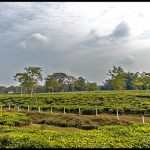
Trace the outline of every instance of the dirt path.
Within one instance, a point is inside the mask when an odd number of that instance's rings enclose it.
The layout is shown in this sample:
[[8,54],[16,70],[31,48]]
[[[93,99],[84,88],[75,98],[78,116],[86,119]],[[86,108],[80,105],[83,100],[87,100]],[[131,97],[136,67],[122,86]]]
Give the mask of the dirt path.
[[63,132],[73,132],[83,130],[81,129],[70,127],[61,127],[50,125],[43,124],[39,124],[31,123],[30,125],[24,126],[19,127],[22,128],[34,128],[44,130],[53,130]]

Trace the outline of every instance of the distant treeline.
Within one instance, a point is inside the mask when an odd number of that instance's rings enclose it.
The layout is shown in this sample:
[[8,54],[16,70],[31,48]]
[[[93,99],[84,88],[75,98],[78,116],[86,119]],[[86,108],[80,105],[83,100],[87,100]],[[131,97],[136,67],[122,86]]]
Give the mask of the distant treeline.
[[117,67],[113,66],[113,69],[108,71],[110,72],[107,74],[109,77],[103,84],[101,87],[101,90],[149,90],[150,88],[150,73],[143,72],[141,73],[137,72],[135,73],[129,72],[125,72],[121,66]]
[[[20,82],[19,86],[12,86],[8,87],[0,86],[0,93],[9,93],[10,91],[13,93],[22,93],[20,94],[27,93],[31,93],[31,97],[34,92],[38,93],[57,92],[81,91],[86,91],[107,90],[149,90],[150,88],[150,73],[143,72],[141,73],[137,72],[135,73],[129,72],[125,72],[121,66],[117,67],[113,66],[113,69],[108,71],[108,78],[104,83],[103,81],[103,85],[98,85],[96,82],[92,83],[88,82],[85,78],[81,77],[77,78],[73,76],[68,75],[65,73],[54,73],[45,77],[43,77],[42,73],[42,69],[38,67],[32,67],[24,68],[25,71],[22,73],[18,73],[14,76],[14,80]],[[44,80],[44,85],[39,85],[39,81],[41,81]]]
[[[8,87],[0,86],[0,93],[9,93],[10,91],[13,93],[20,93],[22,94],[27,93],[31,93],[31,97],[34,92],[38,93],[57,92],[79,91],[94,91],[98,89],[97,83],[91,83],[82,77],[76,78],[73,76],[68,75],[65,73],[54,73],[45,77],[43,77],[42,73],[42,69],[38,67],[30,67],[26,68],[26,66],[24,69],[25,71],[21,73],[16,73],[15,77],[14,75],[14,80],[20,83],[19,86],[12,86]],[[39,85],[39,82],[44,80],[44,85]]]

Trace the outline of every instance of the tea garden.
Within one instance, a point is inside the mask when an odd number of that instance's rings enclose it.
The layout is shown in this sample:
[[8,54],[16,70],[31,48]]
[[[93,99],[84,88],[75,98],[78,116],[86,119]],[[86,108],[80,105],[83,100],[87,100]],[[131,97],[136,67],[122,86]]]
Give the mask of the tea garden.
[[[0,116],[0,148],[150,148],[150,121],[149,117],[150,107],[150,95],[149,91],[102,91],[98,91],[94,92],[70,92],[47,94],[34,94],[32,98],[28,95],[0,95],[0,103],[1,107]],[[60,128],[60,130],[50,129],[51,126],[56,126]],[[145,116],[145,123],[142,122],[141,117],[143,113]],[[36,125],[40,125],[40,128],[30,127],[35,124]],[[119,120],[116,116],[117,109],[119,114]],[[53,111],[51,113],[51,107]],[[65,107],[65,113],[63,112]],[[97,109],[97,115],[95,114]],[[80,109],[80,115],[79,112],[79,107]]]

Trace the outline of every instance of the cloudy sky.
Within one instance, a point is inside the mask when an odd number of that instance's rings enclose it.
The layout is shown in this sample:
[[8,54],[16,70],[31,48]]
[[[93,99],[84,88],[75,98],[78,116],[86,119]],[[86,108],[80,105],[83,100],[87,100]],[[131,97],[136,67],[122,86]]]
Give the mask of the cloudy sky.
[[18,72],[23,72],[24,67],[33,66],[37,66],[43,68],[43,75],[51,74],[55,72],[63,72],[76,77],[82,76],[91,82],[96,82],[101,85],[108,77],[106,75],[113,65],[123,67],[125,71],[137,72],[136,71],[142,72],[143,71],[150,72],[150,3],[134,2],[56,2],[1,2],[0,5],[0,85],[9,86],[18,84],[13,80],[13,76]]

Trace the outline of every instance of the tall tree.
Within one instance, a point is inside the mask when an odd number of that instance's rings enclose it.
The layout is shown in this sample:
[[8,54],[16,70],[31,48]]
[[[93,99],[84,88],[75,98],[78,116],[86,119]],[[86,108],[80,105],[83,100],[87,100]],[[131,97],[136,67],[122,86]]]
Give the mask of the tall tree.
[[61,85],[57,80],[57,78],[55,76],[51,75],[47,75],[47,77],[45,79],[45,83],[46,89],[48,89],[50,93],[50,89],[52,89],[52,93],[55,89],[56,92]]
[[125,79],[125,72],[124,71],[120,66],[118,67],[113,66],[113,69],[111,70],[109,70],[109,74],[108,74],[110,78],[110,80],[109,78],[112,89],[116,90],[120,90],[125,89],[126,84]]
[[141,84],[141,88],[142,90],[146,90],[150,89],[150,73],[142,72],[144,73],[141,73],[138,79],[138,80]]
[[28,69],[26,66],[25,69],[24,69],[28,75],[30,79],[29,81],[29,85],[31,88],[31,98],[35,87],[38,85],[39,81],[42,81],[43,78],[41,73],[42,71],[43,70],[39,67],[30,67],[29,65]]
[[47,91],[46,92],[46,87],[41,85],[39,85],[35,88],[35,92],[38,93],[46,93]]
[[4,86],[0,86],[0,93],[2,94],[7,93],[7,88]]
[[87,90],[90,91],[96,91],[97,89],[97,83],[89,83],[89,82],[85,85],[87,86]]
[[[54,73],[51,75],[48,76],[50,77],[46,76],[49,77],[46,79],[51,80],[50,83],[51,85],[52,83],[55,87],[59,85],[59,90],[62,91],[68,91],[72,86],[72,82],[73,84],[75,80],[76,82],[76,78],[72,76],[70,76],[64,73]],[[57,88],[58,90],[58,87]]]
[[74,82],[75,86],[75,90],[78,91],[86,91],[87,90],[86,87],[86,79],[82,78],[84,77],[80,77]]
[[[38,85],[39,81],[42,81],[42,73],[41,75],[42,69],[38,67],[26,67],[24,68],[25,72],[23,73],[16,73],[16,76],[15,74],[14,79],[20,83],[21,88],[22,90],[22,87],[26,88],[30,88],[31,90],[31,96],[32,98],[34,88]],[[21,93],[22,95],[22,91],[21,89]]]
[[21,88],[21,96],[23,92],[23,88],[27,88],[30,87],[30,78],[26,72],[23,73],[16,73],[15,77],[14,75],[14,80],[19,82],[21,84],[19,85]]
[[132,90],[136,89],[136,88],[137,84],[136,86],[137,82],[137,81],[139,74],[138,72],[134,73],[129,72],[125,73],[126,87],[127,90]]
[[104,83],[103,81],[103,84],[100,89],[105,90],[112,90],[113,88],[111,84],[111,79],[107,79]]

